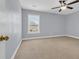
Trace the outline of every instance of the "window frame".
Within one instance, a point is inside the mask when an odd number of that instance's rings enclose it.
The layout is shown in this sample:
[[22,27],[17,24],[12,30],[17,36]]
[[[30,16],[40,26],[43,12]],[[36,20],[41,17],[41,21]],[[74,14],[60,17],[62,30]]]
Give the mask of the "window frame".
[[[40,15],[34,14],[28,14],[27,18],[28,16],[28,23],[27,28],[28,26],[27,33],[30,34],[36,34],[40,33]],[[29,19],[29,15],[38,16],[39,16],[39,26],[38,24],[39,28],[38,26],[38,32],[30,32],[29,29],[29,22],[30,24]]]

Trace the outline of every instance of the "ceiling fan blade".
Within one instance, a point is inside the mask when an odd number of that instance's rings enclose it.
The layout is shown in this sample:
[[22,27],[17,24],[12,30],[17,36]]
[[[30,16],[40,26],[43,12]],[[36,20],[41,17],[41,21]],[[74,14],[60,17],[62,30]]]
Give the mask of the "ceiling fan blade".
[[71,2],[66,5],[70,5],[75,3],[78,3],[79,1],[79,0],[77,0],[72,2]]
[[52,9],[56,9],[61,7],[59,6],[58,7],[50,8]]
[[59,3],[62,4],[66,4],[65,1],[66,0],[60,0]]
[[68,9],[73,9],[73,7],[71,7],[67,6]]
[[64,1],[59,1],[60,4],[64,3],[62,2]]
[[66,6],[65,0],[63,0],[63,4],[65,4]]
[[58,11],[61,12],[63,10],[61,9]]

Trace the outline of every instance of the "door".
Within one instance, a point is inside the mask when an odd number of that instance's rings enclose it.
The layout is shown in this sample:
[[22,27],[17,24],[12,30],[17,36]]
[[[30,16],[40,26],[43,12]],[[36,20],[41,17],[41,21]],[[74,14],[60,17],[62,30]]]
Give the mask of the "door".
[[11,58],[13,55],[17,47],[21,40],[21,7],[19,1],[20,0],[0,0],[0,35],[6,35],[10,38],[9,39],[8,41],[0,41],[0,59],[11,59]]
[[[7,16],[6,8],[5,4],[5,0],[0,0],[0,36],[3,35],[7,35],[8,36],[10,29],[9,22]],[[0,41],[0,59],[7,59],[4,57],[6,57],[5,53],[7,53],[5,51],[5,47],[6,41]]]
[[5,42],[0,42],[0,59],[5,59]]

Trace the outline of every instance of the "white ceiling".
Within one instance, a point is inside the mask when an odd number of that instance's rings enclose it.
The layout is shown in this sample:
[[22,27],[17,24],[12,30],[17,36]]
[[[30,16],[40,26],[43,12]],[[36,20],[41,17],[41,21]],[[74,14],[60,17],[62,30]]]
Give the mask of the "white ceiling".
[[[60,6],[59,2],[58,1],[60,0],[20,0],[20,1],[22,8],[27,9],[39,11],[47,12],[51,13],[62,14],[62,15],[65,14],[69,14],[79,11],[79,3],[77,3],[69,6],[71,6],[75,8],[73,10],[67,9],[66,9],[59,13],[58,10],[60,9],[53,9],[53,10],[50,8]],[[73,0],[66,0],[66,3],[68,3],[72,1],[75,1]]]

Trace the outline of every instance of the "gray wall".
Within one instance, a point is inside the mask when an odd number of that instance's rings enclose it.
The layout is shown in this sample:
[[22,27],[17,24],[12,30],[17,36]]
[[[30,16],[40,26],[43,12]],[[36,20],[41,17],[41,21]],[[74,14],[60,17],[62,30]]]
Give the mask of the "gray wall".
[[16,48],[21,40],[21,24],[22,26],[21,21],[21,9],[20,5],[19,0],[5,0],[6,12],[7,13],[6,18],[7,16],[6,20],[8,23],[6,24],[10,24],[6,27],[8,28],[7,34],[8,34],[10,38],[6,43],[6,59],[11,59],[12,56]]
[[67,26],[66,31],[67,29],[67,34],[70,35],[79,36],[79,12],[69,15],[67,15],[67,20],[66,24]]
[[[65,21],[64,23],[64,17],[61,15],[53,14],[49,13],[41,12],[30,10],[22,9],[22,37],[25,38],[35,37],[44,36],[50,36],[57,35],[61,35],[65,34],[65,28],[64,30],[65,24],[64,26]],[[27,18],[28,14],[35,14],[40,15],[40,33],[36,34],[29,34],[28,35],[27,30],[28,26],[27,28],[28,22],[28,16]]]

